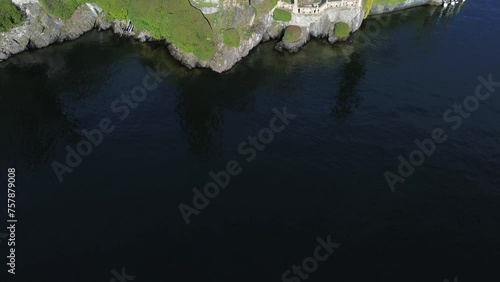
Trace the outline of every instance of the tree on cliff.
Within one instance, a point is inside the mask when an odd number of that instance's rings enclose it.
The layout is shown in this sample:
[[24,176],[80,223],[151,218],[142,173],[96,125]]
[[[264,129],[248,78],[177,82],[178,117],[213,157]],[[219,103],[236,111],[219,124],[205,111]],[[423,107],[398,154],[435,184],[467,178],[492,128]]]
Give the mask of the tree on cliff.
[[20,12],[15,5],[14,5],[9,1],[11,0],[0,0],[0,32],[10,29],[16,25],[21,22],[22,16]]

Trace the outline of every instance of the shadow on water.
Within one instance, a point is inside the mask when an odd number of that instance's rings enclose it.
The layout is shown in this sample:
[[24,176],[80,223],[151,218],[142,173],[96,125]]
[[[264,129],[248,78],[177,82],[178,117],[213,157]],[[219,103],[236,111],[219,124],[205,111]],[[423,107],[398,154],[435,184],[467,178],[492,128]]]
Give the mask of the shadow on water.
[[146,65],[156,65],[160,68],[168,70],[171,81],[175,82],[176,94],[176,104],[174,110],[178,117],[179,124],[186,136],[189,149],[193,156],[201,160],[210,160],[218,157],[225,151],[223,142],[224,134],[223,128],[227,111],[235,113],[253,111],[256,97],[251,93],[266,81],[269,75],[268,71],[262,71],[249,73],[249,67],[243,65],[223,74],[219,74],[210,70],[202,69],[189,70],[182,66],[170,56],[164,47],[159,45],[146,45],[141,53],[141,64]]
[[331,114],[338,120],[343,120],[349,117],[361,103],[363,99],[358,93],[358,87],[366,72],[362,56],[357,53],[352,53],[349,57],[349,61],[344,64],[339,72],[340,78],[341,80],[333,109]]
[[[57,141],[61,139],[67,142],[78,139],[78,135],[73,129],[78,126],[78,121],[68,119],[65,115],[63,106],[55,93],[51,90],[54,86],[46,75],[51,72],[52,68],[49,64],[36,64],[28,68],[14,66],[9,66],[5,74],[0,75],[0,85],[5,86],[14,83],[15,87],[2,87],[2,93],[0,93],[0,129],[1,133],[0,144],[1,165],[10,166],[16,165],[19,169],[30,169],[40,163],[46,162],[53,150]],[[19,80],[29,75],[31,81],[25,82]]]
[[[65,100],[80,101],[97,94],[99,90],[106,81],[107,76],[102,74],[108,71],[116,58],[125,56],[129,52],[129,48],[121,48],[127,40],[112,36],[107,33],[90,32],[82,40],[72,41],[38,50],[24,52],[0,64],[0,130],[2,138],[0,138],[0,152],[2,165],[16,166],[20,169],[32,169],[38,164],[48,162],[50,156],[58,145],[73,144],[84,138],[78,130],[81,121],[77,118],[73,117],[73,113],[67,109]],[[131,46],[138,45],[132,42]]]
[[[358,92],[358,88],[366,73],[365,60],[363,50],[368,48],[376,50],[383,64],[389,66],[394,66],[398,63],[401,51],[390,46],[385,39],[385,34],[389,31],[398,29],[404,26],[412,26],[415,31],[414,36],[419,40],[423,40],[431,34],[432,30],[432,25],[436,24],[443,20],[449,21],[453,16],[457,15],[460,11],[462,3],[456,8],[445,9],[441,7],[421,7],[395,12],[390,14],[373,16],[367,19],[359,31],[355,33],[349,44],[338,44],[333,47],[346,56],[346,62],[339,68],[338,75],[340,79],[339,85],[334,105],[331,114],[337,119],[342,121],[350,117],[363,100],[362,96]],[[382,27],[377,33],[374,29],[374,26]]]

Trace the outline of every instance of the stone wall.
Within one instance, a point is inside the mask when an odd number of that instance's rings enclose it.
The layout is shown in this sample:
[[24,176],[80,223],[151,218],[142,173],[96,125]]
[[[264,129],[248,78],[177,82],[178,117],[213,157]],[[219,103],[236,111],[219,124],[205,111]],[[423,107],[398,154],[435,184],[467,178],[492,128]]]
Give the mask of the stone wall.
[[395,5],[387,6],[389,5],[373,5],[371,10],[369,15],[383,14],[414,7],[426,5],[441,5],[443,4],[443,0],[406,0],[403,2],[399,3]]

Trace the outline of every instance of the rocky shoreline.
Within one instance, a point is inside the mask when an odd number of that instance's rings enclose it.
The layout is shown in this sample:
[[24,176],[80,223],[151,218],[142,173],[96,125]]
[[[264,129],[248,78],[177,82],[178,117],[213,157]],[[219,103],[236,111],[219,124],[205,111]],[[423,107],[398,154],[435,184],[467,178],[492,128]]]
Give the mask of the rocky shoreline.
[[[173,44],[166,43],[171,55],[189,68],[209,68],[220,73],[230,69],[260,43],[273,39],[281,39],[285,28],[292,25],[298,26],[302,28],[300,39],[292,43],[281,40],[275,49],[296,52],[313,37],[318,38],[328,38],[331,44],[339,40],[332,34],[333,26],[340,21],[348,24],[352,33],[358,30],[362,23],[365,15],[361,7],[346,7],[341,9],[330,8],[319,14],[312,15],[304,14],[294,14],[290,22],[275,21],[272,16],[273,10],[258,21],[252,18],[250,24],[252,32],[248,39],[241,40],[239,47],[228,47],[221,42],[217,43],[215,55],[208,61],[199,60],[193,53],[185,53]],[[80,5],[69,20],[64,21],[47,14],[37,0],[13,0],[14,4],[18,6],[25,14],[24,24],[6,32],[0,33],[0,61],[5,60],[14,55],[29,49],[43,48],[53,44],[76,39],[85,33],[93,29],[104,30],[112,29],[114,33],[135,38],[141,42],[157,41],[144,31],[136,32],[129,20],[121,20],[107,21],[104,12],[99,6],[92,4],[86,4]],[[423,5],[441,4],[443,0],[406,0],[402,4],[391,6],[373,6],[370,14],[381,14]]]
[[152,39],[147,32],[142,32],[138,33],[126,31],[127,21],[117,21],[109,22],[105,20],[105,14],[101,8],[96,5],[90,4],[85,4],[78,7],[70,19],[66,21],[53,17],[46,13],[40,4],[35,0],[14,0],[13,2],[22,10],[25,16],[24,24],[9,31],[1,33],[0,50],[0,61],[8,59],[11,56],[22,52],[29,49],[37,49],[46,47],[52,44],[61,43],[65,41],[77,39],[85,33],[94,29],[103,30],[107,30],[112,28],[115,33],[133,37],[144,42]]

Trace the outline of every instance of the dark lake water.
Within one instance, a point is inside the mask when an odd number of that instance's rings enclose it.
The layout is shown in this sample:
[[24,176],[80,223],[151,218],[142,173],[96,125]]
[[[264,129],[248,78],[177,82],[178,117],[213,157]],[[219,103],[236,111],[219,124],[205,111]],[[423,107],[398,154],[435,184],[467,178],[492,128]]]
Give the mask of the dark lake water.
[[[314,254],[318,237],[342,244],[306,278],[310,281],[412,281],[439,282],[456,277],[461,281],[499,281],[498,264],[500,257],[500,88],[474,106],[478,76],[499,81],[500,6],[495,0],[467,1],[463,6],[443,12],[441,7],[419,8],[367,20],[349,44],[332,46],[321,40],[312,40],[297,55],[281,54],[273,50],[273,42],[262,44],[228,73],[219,74],[206,70],[188,70],[172,59],[164,46],[143,44],[105,32],[92,32],[76,41],[21,54],[0,65],[0,181],[7,184],[7,168],[16,167],[17,237],[16,278],[20,281],[111,281],[122,268],[137,281],[282,281],[282,274]],[[208,173],[224,170],[229,162],[237,161],[241,170],[198,215],[192,215],[187,226],[178,207],[181,202],[192,206],[193,188],[201,189],[212,180]],[[415,140],[429,139],[436,128],[441,128],[447,137],[403,183],[396,183],[393,193],[383,175],[387,171],[397,174],[400,155],[407,160],[416,147]],[[51,164],[66,163],[67,146],[75,148],[86,138],[82,130],[96,129],[103,118],[111,122],[115,131],[104,135],[101,143],[59,182]],[[142,83],[148,68],[163,68],[168,74],[142,101],[125,107],[121,99]],[[279,132],[274,132],[272,140],[251,152],[248,137],[260,134],[268,142],[270,121],[282,126],[272,109],[284,110],[296,116]],[[445,121],[443,114],[468,100],[463,116],[453,111]],[[1,269],[5,273],[6,241],[1,241]],[[6,223],[6,207],[2,204],[1,227]],[[288,282],[302,281],[290,273]]]

